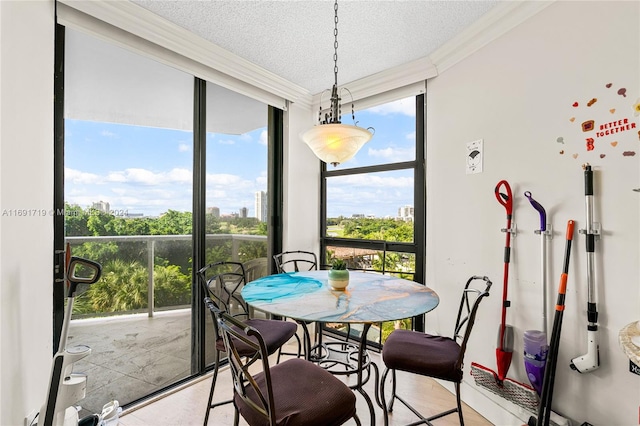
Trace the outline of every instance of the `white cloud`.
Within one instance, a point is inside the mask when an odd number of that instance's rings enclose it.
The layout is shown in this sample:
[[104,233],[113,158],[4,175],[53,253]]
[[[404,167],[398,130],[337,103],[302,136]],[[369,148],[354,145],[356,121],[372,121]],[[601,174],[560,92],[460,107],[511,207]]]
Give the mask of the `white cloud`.
[[266,146],[268,143],[268,134],[267,130],[263,130],[260,134],[258,143]]
[[384,115],[395,114],[403,114],[411,117],[415,117],[415,98],[411,97],[370,108],[366,110],[374,114]]
[[192,173],[189,169],[175,168],[167,172],[156,173],[146,169],[136,168],[129,168],[122,171],[116,171],[108,173],[106,180],[113,183],[122,183],[146,185],[151,186],[169,184],[190,184],[192,181]]
[[220,144],[227,145],[231,145],[235,144],[236,141],[235,140],[227,139],[222,139],[217,142]]
[[183,142],[179,144],[178,149],[179,152],[189,152],[191,149],[191,145]]
[[414,130],[413,132],[407,133],[405,136],[406,139],[415,141],[416,137],[416,133]]
[[414,148],[400,148],[388,147],[381,149],[376,149],[370,148],[368,151],[368,155],[372,157],[378,158],[382,158],[391,162],[410,161],[414,158]]
[[101,130],[101,135],[105,137],[112,138],[119,138],[119,135],[115,133],[111,132],[107,130],[103,130],[102,132]]
[[104,183],[105,180],[104,177],[91,173],[84,172],[77,170],[69,168],[65,168],[65,180],[67,183],[80,184],[99,184]]
[[[412,188],[414,181],[412,177],[404,176],[385,176],[367,174],[363,175],[349,175],[338,178],[331,179],[336,185],[340,185],[356,187],[375,188],[385,189],[392,188]],[[358,188],[351,188],[353,190]]]

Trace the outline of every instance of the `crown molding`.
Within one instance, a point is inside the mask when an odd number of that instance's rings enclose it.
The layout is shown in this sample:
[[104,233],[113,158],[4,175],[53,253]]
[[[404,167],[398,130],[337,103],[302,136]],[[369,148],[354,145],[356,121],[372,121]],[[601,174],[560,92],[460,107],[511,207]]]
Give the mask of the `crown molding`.
[[[230,52],[192,33],[129,1],[56,0],[63,4],[188,58],[257,88],[295,103],[302,107],[316,110],[319,106],[321,93],[313,95],[305,89]],[[508,1],[502,2],[460,34],[426,57],[341,85],[348,88],[355,101],[371,97],[435,77],[555,2],[551,1]]]
[[[371,97],[435,77],[477,51],[492,41],[506,33],[556,1],[550,1],[508,1],[500,3],[489,12],[465,30],[428,56],[348,83],[340,87],[347,87],[356,101]],[[312,107],[315,111],[319,108],[321,93],[313,95]]]
[[311,94],[307,90],[208,41],[129,1],[97,1],[57,0],[58,2],[144,39],[255,87],[294,102],[311,107]]
[[[437,69],[432,63],[430,58],[425,57],[414,61],[382,71],[378,73],[362,78],[340,86],[340,89],[347,88],[350,92],[354,101],[356,101],[368,98],[422,81],[437,76]],[[318,110],[322,93],[318,93],[313,96],[313,109]]]
[[499,4],[457,36],[429,55],[439,74],[466,58],[497,38],[508,32],[520,24],[555,2],[555,0],[547,1],[537,1],[507,1]]

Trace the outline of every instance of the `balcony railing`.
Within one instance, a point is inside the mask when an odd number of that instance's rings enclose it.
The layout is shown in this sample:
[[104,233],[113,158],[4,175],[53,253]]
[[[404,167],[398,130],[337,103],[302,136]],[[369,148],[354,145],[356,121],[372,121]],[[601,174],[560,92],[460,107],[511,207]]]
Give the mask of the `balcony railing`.
[[[154,282],[154,271],[157,247],[158,243],[189,242],[193,239],[191,235],[138,235],[134,236],[74,236],[66,237],[66,242],[70,244],[72,248],[84,243],[144,243],[146,246],[146,260],[148,277],[147,282],[148,301],[147,302],[147,313],[149,317],[153,317],[156,310],[155,305],[154,291],[155,287]],[[211,242],[212,247],[216,242],[225,241],[223,242],[231,241],[231,258],[225,260],[241,261],[240,254],[240,245],[244,242],[264,242],[266,251],[267,236],[261,235],[227,234],[209,234],[205,237],[207,243]],[[183,308],[189,306],[173,306],[172,309]],[[111,313],[114,314],[120,314],[123,312]],[[185,259],[186,263],[190,259]],[[98,259],[91,259],[98,261]]]

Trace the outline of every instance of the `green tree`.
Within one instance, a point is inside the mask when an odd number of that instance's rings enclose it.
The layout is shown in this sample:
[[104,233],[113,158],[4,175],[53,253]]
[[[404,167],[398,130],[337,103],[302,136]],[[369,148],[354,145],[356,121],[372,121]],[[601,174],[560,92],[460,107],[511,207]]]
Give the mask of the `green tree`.
[[166,307],[183,305],[187,305],[191,303],[191,281],[189,276],[180,272],[180,268],[176,265],[169,265],[165,266],[157,265],[154,268],[154,300],[157,307]]
[[192,214],[189,212],[180,212],[173,210],[169,210],[163,214],[152,223],[151,230],[151,235],[188,235],[192,233]]
[[119,259],[108,261],[103,267],[103,274],[98,282],[90,286],[87,292],[83,294],[79,301],[74,307],[74,312],[83,313],[131,311],[147,307],[148,272],[139,262],[126,262]]
[[89,216],[87,222],[87,226],[91,234],[95,236],[102,236],[117,235],[115,231],[112,222],[115,216],[108,214],[104,213],[95,209],[89,208],[91,209],[87,209],[87,215]]
[[91,234],[87,225],[88,216],[82,208],[78,205],[72,205],[65,203],[64,211],[65,227],[65,236],[89,236]]
[[222,233],[220,219],[212,214],[205,214],[205,234],[218,234]]

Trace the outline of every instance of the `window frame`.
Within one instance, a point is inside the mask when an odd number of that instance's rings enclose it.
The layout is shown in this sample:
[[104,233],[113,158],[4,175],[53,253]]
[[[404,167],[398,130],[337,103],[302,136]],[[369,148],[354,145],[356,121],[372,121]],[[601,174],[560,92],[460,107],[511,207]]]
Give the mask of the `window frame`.
[[[328,246],[370,249],[387,252],[411,253],[415,255],[415,269],[413,281],[425,285],[425,256],[426,234],[426,175],[425,171],[426,157],[425,153],[426,143],[425,131],[426,121],[425,94],[420,94],[415,97],[416,116],[415,129],[416,138],[415,149],[415,160],[361,167],[347,168],[336,170],[327,170],[326,163],[320,162],[321,169],[320,190],[320,205],[322,206],[320,214],[320,264],[327,265],[326,251]],[[327,223],[327,179],[334,177],[361,174],[366,174],[400,170],[414,170],[414,235],[413,242],[396,242],[376,240],[330,237],[326,235]],[[425,331],[424,315],[413,318],[413,328],[418,331]]]

